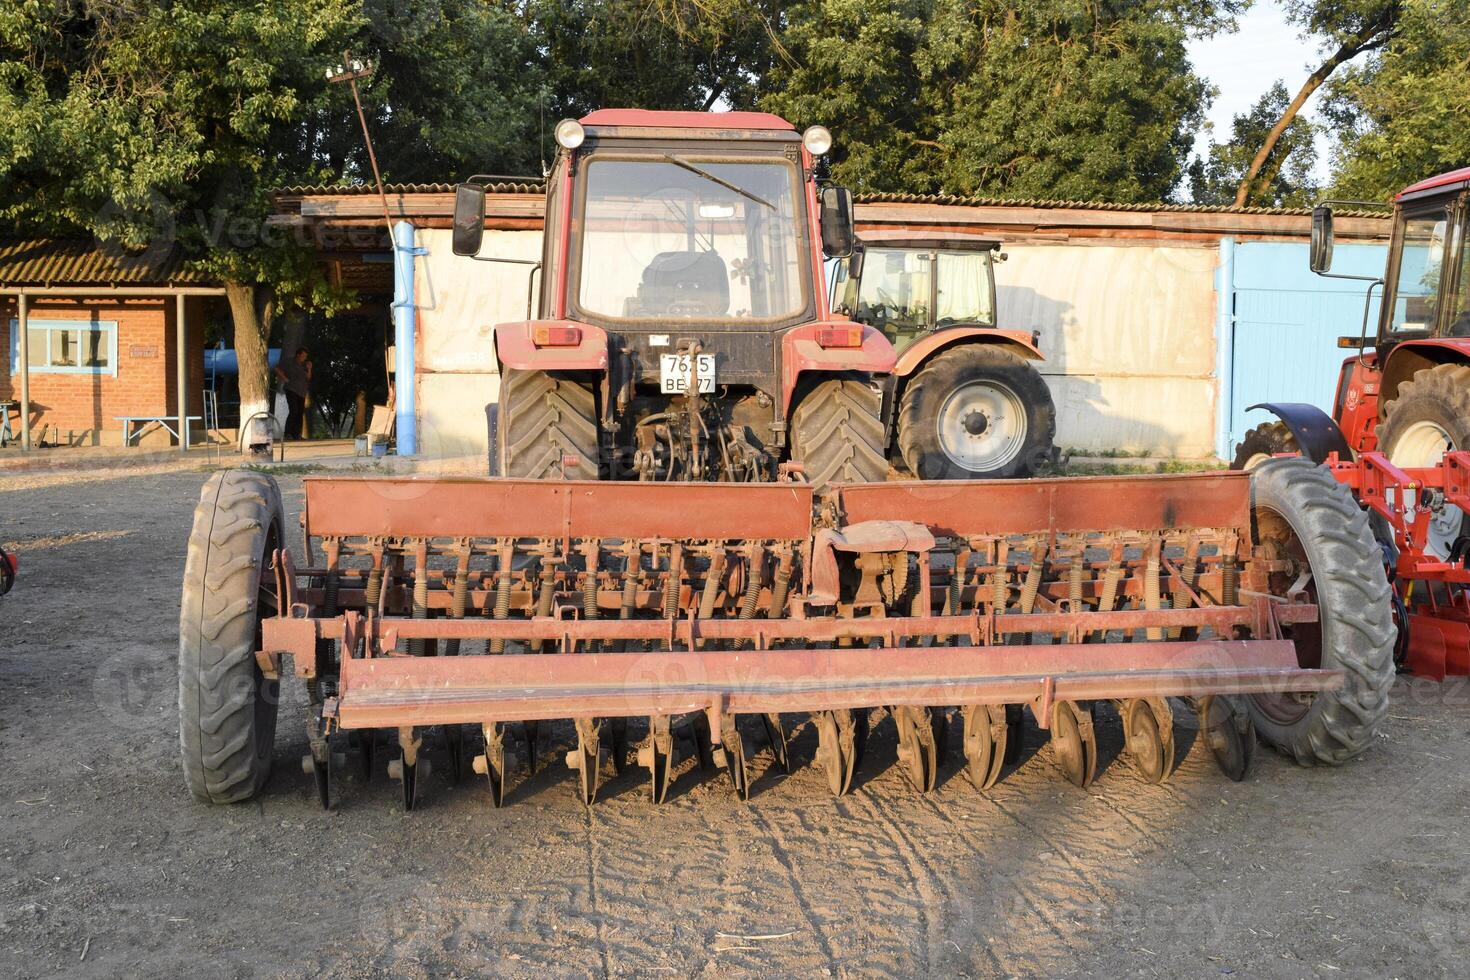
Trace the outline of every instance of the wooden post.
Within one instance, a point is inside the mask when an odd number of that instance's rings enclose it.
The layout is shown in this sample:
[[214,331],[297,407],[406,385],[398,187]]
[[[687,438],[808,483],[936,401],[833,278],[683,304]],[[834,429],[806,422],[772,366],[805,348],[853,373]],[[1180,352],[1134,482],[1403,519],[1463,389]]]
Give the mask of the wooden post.
[[20,373],[20,421],[23,452],[32,448],[29,426],[30,400],[29,375],[28,310],[28,295],[22,291],[18,296],[18,350]]
[[187,452],[189,448],[188,406],[188,396],[187,339],[185,307],[186,299],[185,294],[179,293],[176,297],[176,382],[179,425],[179,439],[181,452]]

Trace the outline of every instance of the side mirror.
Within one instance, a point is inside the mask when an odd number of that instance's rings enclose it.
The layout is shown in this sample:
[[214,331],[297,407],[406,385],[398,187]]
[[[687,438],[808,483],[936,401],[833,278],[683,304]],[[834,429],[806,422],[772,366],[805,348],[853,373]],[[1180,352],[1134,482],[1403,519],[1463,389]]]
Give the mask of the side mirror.
[[483,234],[483,223],[485,203],[485,187],[479,184],[463,183],[456,186],[452,234],[452,252],[459,256],[476,256],[480,250]]
[[851,254],[857,242],[852,195],[847,188],[831,185],[823,188],[821,193],[820,230],[824,254],[829,258],[844,258]]
[[1309,258],[1309,267],[1315,274],[1325,274],[1330,268],[1332,263],[1333,245],[1333,212],[1330,206],[1323,205],[1313,208]]

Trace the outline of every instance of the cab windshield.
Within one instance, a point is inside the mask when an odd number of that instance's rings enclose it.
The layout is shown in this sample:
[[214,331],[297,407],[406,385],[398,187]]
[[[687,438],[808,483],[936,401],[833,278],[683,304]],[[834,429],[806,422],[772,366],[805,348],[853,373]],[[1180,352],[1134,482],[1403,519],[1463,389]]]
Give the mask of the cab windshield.
[[797,168],[785,159],[737,160],[671,154],[633,158],[592,158],[586,167],[578,306],[585,312],[612,318],[646,319],[769,320],[793,317],[806,309],[810,253]]
[[934,327],[943,327],[959,323],[992,323],[990,255],[988,251],[932,251],[868,247],[865,254],[854,318],[879,328],[892,339],[901,340]]
[[1428,333],[1435,327],[1440,308],[1442,280],[1446,271],[1445,260],[1450,245],[1451,213],[1445,206],[1426,213],[1408,217],[1404,223],[1397,275],[1392,283],[1391,330],[1397,333]]

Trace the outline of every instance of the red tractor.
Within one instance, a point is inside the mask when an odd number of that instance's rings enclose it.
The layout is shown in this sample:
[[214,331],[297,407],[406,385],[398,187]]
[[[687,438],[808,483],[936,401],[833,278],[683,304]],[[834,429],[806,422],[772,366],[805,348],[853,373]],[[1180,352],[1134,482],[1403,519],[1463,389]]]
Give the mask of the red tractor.
[[[557,156],[548,179],[538,318],[496,325],[494,342],[502,382],[491,426],[491,472],[513,478],[759,481],[774,480],[782,463],[798,462],[811,483],[882,481],[888,471],[879,379],[892,371],[898,358],[880,330],[831,314],[824,286],[824,260],[851,255],[855,239],[851,196],[845,188],[819,183],[814,161],[829,149],[832,136],[819,125],[801,133],[775,115],[750,112],[712,113],[607,109],[557,124]],[[479,257],[484,210],[484,187],[471,181],[457,190],[454,227],[455,254]]]
[[[1340,338],[1338,346],[1359,351],[1343,363],[1330,418],[1312,405],[1262,404],[1281,419],[1252,428],[1237,449],[1234,467],[1248,470],[1277,455],[1300,453],[1333,466],[1336,477],[1354,489],[1362,503],[1377,514],[1376,530],[1398,579],[1403,652],[1413,670],[1433,676],[1470,674],[1470,606],[1463,587],[1470,582],[1470,531],[1466,516],[1470,483],[1463,476],[1470,449],[1470,242],[1470,167],[1435,176],[1407,188],[1395,197],[1392,239],[1384,277],[1368,279],[1362,332]],[[1344,278],[1331,272],[1333,213],[1330,204],[1313,210],[1310,268],[1319,275]],[[1375,338],[1367,337],[1368,309],[1376,290],[1383,296]]]

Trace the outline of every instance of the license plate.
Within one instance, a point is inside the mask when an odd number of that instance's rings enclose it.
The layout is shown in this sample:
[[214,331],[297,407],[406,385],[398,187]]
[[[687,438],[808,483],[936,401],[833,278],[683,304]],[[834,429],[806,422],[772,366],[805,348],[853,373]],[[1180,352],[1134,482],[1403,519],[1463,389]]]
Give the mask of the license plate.
[[689,394],[696,367],[695,361],[697,357],[698,393],[711,395],[715,390],[715,356],[711,354],[661,354],[660,358],[661,392],[667,394]]

